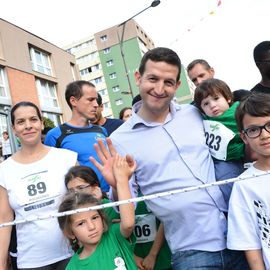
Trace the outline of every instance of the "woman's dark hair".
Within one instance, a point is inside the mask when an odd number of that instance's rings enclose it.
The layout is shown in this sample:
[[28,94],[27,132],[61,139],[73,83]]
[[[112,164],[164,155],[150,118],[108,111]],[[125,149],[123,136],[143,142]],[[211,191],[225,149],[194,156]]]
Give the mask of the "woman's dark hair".
[[[80,208],[98,205],[100,204],[100,201],[93,196],[87,193],[81,192],[76,193],[72,192],[70,192],[66,194],[66,195],[63,199],[59,207],[58,212],[60,213],[73,210]],[[64,233],[67,236],[72,234],[71,227],[71,219],[72,215],[64,215],[66,216],[62,216],[58,217],[58,222],[61,229]],[[98,212],[102,219],[104,230],[104,232],[108,230],[108,225],[105,214],[104,214],[102,210],[101,209],[99,210],[95,210]],[[70,243],[74,251],[77,251],[80,246],[79,245],[78,241],[75,240],[77,239],[70,239],[69,237]]]
[[[85,166],[72,166],[68,171],[65,176],[65,184],[67,188],[67,186],[69,182],[76,178],[80,178],[84,180],[85,182],[89,184],[93,187],[97,186],[100,187],[100,183],[98,178],[94,170],[89,167]],[[102,198],[107,198],[107,196],[105,192],[102,192]]]
[[23,101],[18,103],[13,106],[10,113],[11,117],[11,122],[13,126],[15,122],[15,115],[14,115],[16,110],[21,107],[33,107],[36,111],[38,117],[42,122],[42,116],[40,111],[38,107],[38,106],[31,102],[27,101]]
[[123,120],[124,114],[126,110],[132,110],[132,108],[130,107],[125,107],[122,109],[121,110],[119,113],[119,119]]
[[213,96],[217,94],[221,94],[228,102],[230,100],[229,104],[231,105],[233,102],[233,95],[229,87],[224,81],[217,79],[208,79],[199,84],[195,90],[194,101],[197,107],[203,112],[201,105],[202,100],[206,98],[208,95]]

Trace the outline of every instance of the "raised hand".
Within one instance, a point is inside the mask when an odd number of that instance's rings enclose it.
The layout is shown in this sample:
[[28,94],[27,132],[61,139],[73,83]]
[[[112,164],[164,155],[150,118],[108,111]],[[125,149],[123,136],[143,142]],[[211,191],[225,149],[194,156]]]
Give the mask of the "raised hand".
[[[97,168],[101,173],[106,180],[108,184],[114,188],[116,188],[116,182],[113,171],[113,165],[115,157],[117,153],[116,149],[114,147],[110,138],[106,138],[107,148],[103,140],[99,139],[98,138],[98,143],[94,145],[95,150],[99,158],[100,162],[95,159],[95,158],[91,156],[90,160]],[[130,155],[126,155],[125,159],[127,163],[131,170],[133,170],[131,174],[133,173],[136,166],[136,162],[135,161]]]
[[106,180],[108,184],[114,188],[116,188],[116,183],[112,167],[113,167],[114,157],[116,153],[116,151],[114,147],[110,138],[106,138],[106,141],[108,148],[105,146],[104,142],[100,139],[98,139],[98,143],[94,145],[95,150],[99,158],[100,162],[98,162],[95,158],[91,156],[90,160],[97,168],[101,173]]
[[128,182],[129,179],[134,172],[136,168],[136,164],[133,159],[128,162],[126,157],[122,157],[117,153],[116,152],[115,157],[113,164],[113,173],[115,177],[117,184],[120,182]]

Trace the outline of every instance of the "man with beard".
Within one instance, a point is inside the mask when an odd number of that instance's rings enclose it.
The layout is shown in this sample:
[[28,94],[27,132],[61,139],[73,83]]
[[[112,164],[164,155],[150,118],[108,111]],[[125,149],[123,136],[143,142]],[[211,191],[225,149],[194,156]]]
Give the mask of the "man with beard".
[[91,124],[90,121],[96,118],[98,106],[97,99],[97,92],[95,86],[90,82],[79,80],[68,84],[65,93],[66,101],[72,111],[71,119],[67,122],[50,130],[46,136],[44,143],[49,146],[68,149],[78,153],[78,161],[80,165],[84,165],[92,168],[97,173],[100,183],[102,191],[108,192],[109,186],[101,174],[89,160],[89,157],[93,155],[97,157],[93,146],[97,141],[97,139],[104,139],[107,135],[107,131],[103,128],[99,126]]
[[260,43],[254,48],[253,55],[255,63],[262,77],[260,82],[254,86],[251,90],[251,92],[259,92],[263,93],[270,94],[270,41],[264,41]]

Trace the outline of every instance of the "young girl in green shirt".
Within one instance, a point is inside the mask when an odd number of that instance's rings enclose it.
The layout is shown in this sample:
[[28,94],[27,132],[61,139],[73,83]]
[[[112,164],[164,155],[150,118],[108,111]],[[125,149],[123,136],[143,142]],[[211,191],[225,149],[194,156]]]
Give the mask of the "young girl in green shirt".
[[[66,269],[69,270],[74,270],[78,269],[82,270],[95,269],[129,269],[133,270],[137,269],[133,256],[133,246],[136,240],[132,235],[135,220],[134,207],[132,203],[119,206],[121,222],[107,225],[102,210],[95,210],[73,214],[68,216],[58,217],[60,227],[65,235],[73,242],[80,243],[80,248],[77,244],[78,249],[71,259]],[[135,164],[131,167],[127,164],[126,159],[116,155],[113,167],[113,172],[116,180],[117,192],[119,200],[126,200],[131,198],[128,181],[135,168]],[[100,204],[98,199],[87,193],[81,192],[70,192],[63,200],[59,208],[59,212],[63,212],[80,208],[84,208]]]

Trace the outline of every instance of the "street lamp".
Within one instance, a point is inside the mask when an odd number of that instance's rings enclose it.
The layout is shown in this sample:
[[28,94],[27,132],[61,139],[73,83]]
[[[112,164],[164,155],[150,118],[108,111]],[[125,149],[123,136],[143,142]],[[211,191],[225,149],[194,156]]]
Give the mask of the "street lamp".
[[[131,96],[133,100],[134,96],[130,79],[124,53],[123,48],[124,35],[126,23],[131,20],[135,17],[142,13],[148,9],[152,7],[155,7],[159,5],[161,1],[157,0],[154,0],[150,5],[137,13],[123,22],[118,25],[117,26],[117,31],[118,43],[119,41],[121,55],[123,62],[126,75],[129,89],[129,91],[122,91],[126,93],[124,94],[129,93]],[[118,28],[121,27],[122,25],[122,30],[121,37],[120,39]]]

